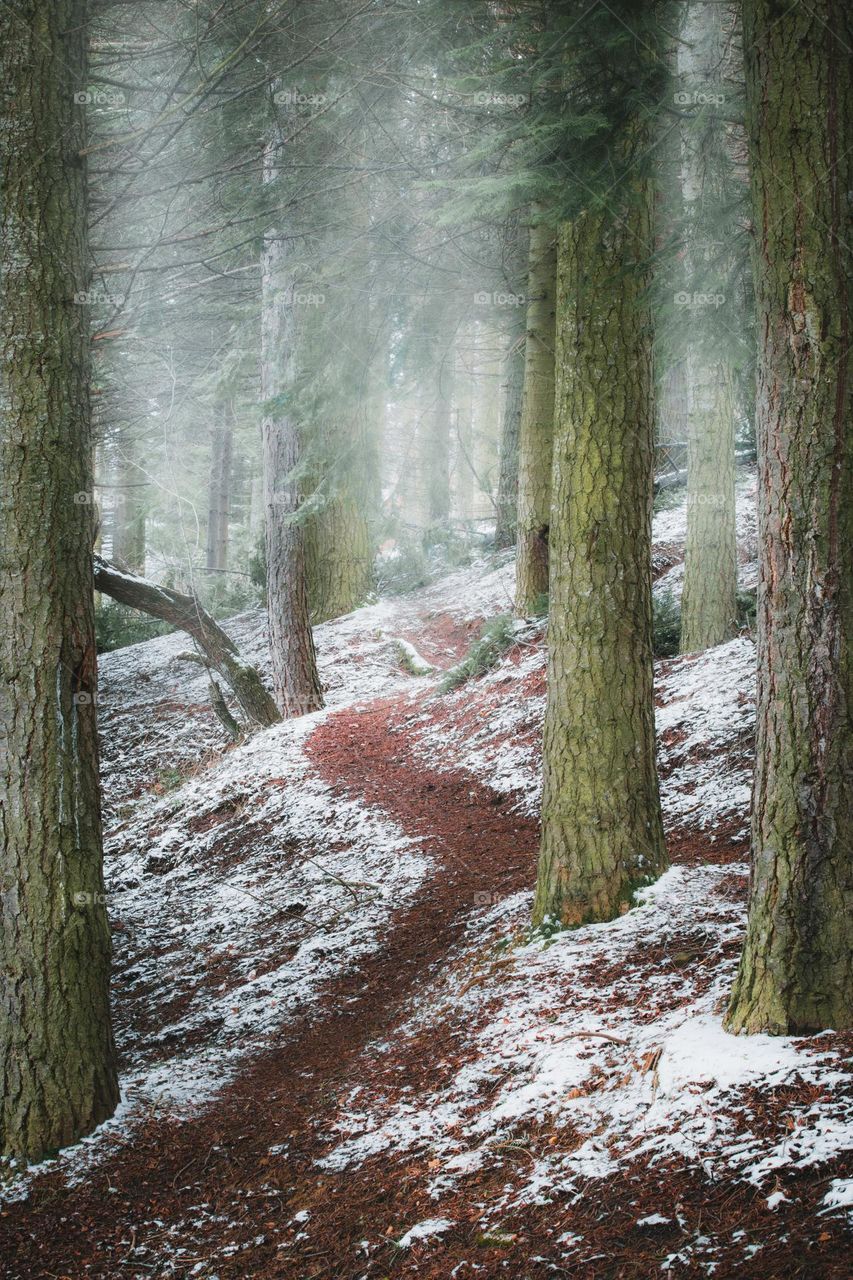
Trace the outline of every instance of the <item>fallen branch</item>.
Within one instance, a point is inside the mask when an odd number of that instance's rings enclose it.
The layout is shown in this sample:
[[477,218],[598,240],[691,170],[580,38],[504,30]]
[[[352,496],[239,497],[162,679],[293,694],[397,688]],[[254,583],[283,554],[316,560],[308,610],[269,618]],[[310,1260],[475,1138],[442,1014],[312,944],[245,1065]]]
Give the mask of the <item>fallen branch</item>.
[[237,646],[194,596],[186,595],[123,570],[96,555],[94,559],[94,588],[120,603],[161,619],[188,633],[199,647],[203,664],[213,669],[226,681],[250,724],[265,727],[280,721],[281,716],[271,695],[263,684],[256,669],[242,661]]

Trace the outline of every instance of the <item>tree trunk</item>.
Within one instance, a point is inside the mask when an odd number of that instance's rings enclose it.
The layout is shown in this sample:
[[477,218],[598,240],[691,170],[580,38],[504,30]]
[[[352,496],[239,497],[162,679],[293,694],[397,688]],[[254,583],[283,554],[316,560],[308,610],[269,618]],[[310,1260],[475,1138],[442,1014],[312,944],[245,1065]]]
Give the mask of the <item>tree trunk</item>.
[[94,560],[94,582],[98,590],[120,603],[161,619],[186,632],[195,640],[207,663],[226,680],[250,723],[263,727],[279,722],[281,718],[272,697],[264,686],[256,669],[242,661],[237,646],[194,596],[186,595],[123,571],[97,556]]
[[695,380],[689,394],[694,406],[688,440],[687,497],[687,529],[682,605],[680,647],[682,653],[697,651],[725,642],[737,632],[737,562],[734,465],[734,407],[731,369],[724,360],[714,365],[704,361],[691,364]]
[[89,397],[90,343],[87,309],[74,301],[87,287],[85,125],[85,112],[73,97],[86,87],[87,10],[82,0],[30,0],[0,9],[2,244],[0,459],[3,493],[0,505],[0,698],[2,863],[0,867],[0,1086],[0,1152],[35,1160],[78,1139],[113,1114],[119,1096],[109,1006],[110,944],[103,880],[96,710],[97,697],[91,550],[95,534]]
[[[304,529],[300,516],[302,498],[296,473],[300,455],[299,429],[286,401],[294,386],[296,334],[294,296],[297,285],[288,259],[285,239],[273,229],[264,238],[262,269],[261,375],[264,411],[262,423],[269,634],[274,686],[278,702],[286,716],[296,716],[317,710],[324,705],[310,621]],[[273,180],[283,147],[269,146],[265,158],[265,179]]]
[[554,418],[554,373],[556,254],[556,237],[553,229],[541,221],[541,212],[537,210],[530,229],[526,348],[522,413],[520,426],[515,613],[522,617],[534,612],[548,593],[548,558]]
[[473,427],[474,401],[473,352],[470,348],[473,344],[473,335],[469,329],[462,332],[469,348],[466,352],[457,352],[454,382],[456,416],[455,507],[458,518],[467,523],[472,520],[474,512],[474,438]]
[[[729,640],[737,631],[737,559],[734,474],[735,450],[733,374],[717,307],[700,303],[685,309],[689,416],[688,421],[688,510],[680,652],[698,651]],[[684,261],[688,271],[687,294],[693,298],[714,292],[705,278],[708,258],[715,260],[720,277],[730,276],[715,236],[715,221],[731,187],[726,181],[730,167],[725,145],[727,125],[721,113],[708,106],[698,114],[698,122],[687,120],[682,129],[682,194],[685,229]],[[698,83],[711,83],[724,61],[723,7],[715,0],[693,0],[685,6],[677,64],[687,92]],[[733,300],[720,293],[722,307],[733,305]]]
[[655,761],[650,550],[653,464],[651,321],[646,300],[649,273],[633,259],[651,243],[651,197],[645,186],[619,216],[587,212],[561,230],[551,558],[551,601],[548,636],[548,696],[544,730],[542,832],[534,922],[552,918],[568,925],[609,919],[629,907],[634,889],[655,879],[667,867]]
[[112,533],[112,557],[132,572],[144,574],[146,549],[146,510],[145,491],[148,483],[143,468],[142,447],[132,428],[122,432],[117,448],[116,484],[113,494]]
[[759,489],[758,693],[756,761],[752,816],[752,868],[748,931],[726,1021],[731,1030],[795,1034],[853,1026],[853,806],[850,789],[853,772],[853,565],[853,451],[850,439],[850,381],[849,251],[844,209],[853,178],[849,141],[853,130],[853,13],[848,6],[828,0],[782,12],[769,0],[745,0],[744,17],[748,133],[752,152],[752,201],[757,240],[754,264],[759,331],[757,418]]
[[450,456],[452,373],[445,358],[436,371],[433,406],[426,425],[426,436],[424,442],[424,464],[427,482],[427,529],[428,537],[448,529],[450,517]]
[[359,503],[353,494],[345,490],[333,494],[318,512],[307,521],[305,527],[305,551],[311,618],[313,622],[318,623],[348,614],[364,602],[372,581],[373,571],[372,541],[364,503]]
[[227,569],[233,447],[233,403],[228,399],[217,406],[218,420],[214,426],[211,441],[211,460],[208,489],[208,516],[205,565],[207,573],[220,573]]
[[514,545],[516,541],[519,476],[519,445],[524,377],[524,353],[525,311],[519,306],[515,312],[517,319],[511,330],[509,347],[504,364],[504,393],[500,440],[500,460],[497,496],[497,514],[495,534],[495,545],[498,549]]

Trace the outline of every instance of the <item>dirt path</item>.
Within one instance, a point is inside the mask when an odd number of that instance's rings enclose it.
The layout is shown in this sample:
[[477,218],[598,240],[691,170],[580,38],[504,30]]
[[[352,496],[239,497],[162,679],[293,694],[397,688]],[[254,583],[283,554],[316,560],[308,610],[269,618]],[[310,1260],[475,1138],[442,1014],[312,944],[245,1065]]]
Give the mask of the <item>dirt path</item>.
[[[78,1186],[67,1190],[58,1174],[39,1179],[26,1202],[8,1205],[2,1217],[0,1253],[7,1278],[187,1274],[225,1242],[264,1241],[199,1274],[309,1277],[350,1275],[345,1257],[358,1269],[357,1248],[365,1233],[364,1201],[354,1196],[347,1226],[336,1214],[334,1260],[291,1249],[282,1257],[277,1244],[295,1233],[286,1224],[297,1210],[311,1209],[345,1187],[349,1177],[318,1178],[314,1160],[325,1148],[317,1123],[332,1113],[336,1098],[355,1083],[350,1071],[366,1045],[392,1032],[405,1005],[433,967],[462,935],[471,909],[486,892],[504,894],[530,883],[536,846],[536,824],[511,812],[469,777],[433,772],[412,758],[402,731],[389,732],[390,723],[412,707],[409,701],[341,712],[321,726],[310,742],[310,754],[327,779],[351,788],[388,811],[410,835],[428,835],[437,862],[413,906],[394,915],[381,949],[329,989],[312,1016],[286,1028],[270,1051],[246,1068],[205,1113],[189,1122],[152,1122]],[[171,1272],[158,1261],[168,1240],[171,1255],[180,1246],[187,1252]],[[269,1156],[269,1147],[287,1143],[286,1155]],[[448,1044],[460,1028],[445,1027]],[[430,1054],[441,1053],[431,1034]],[[232,1225],[209,1221],[223,1214]],[[170,1238],[170,1230],[180,1223],[179,1238]],[[429,1056],[418,1059],[428,1072]]]

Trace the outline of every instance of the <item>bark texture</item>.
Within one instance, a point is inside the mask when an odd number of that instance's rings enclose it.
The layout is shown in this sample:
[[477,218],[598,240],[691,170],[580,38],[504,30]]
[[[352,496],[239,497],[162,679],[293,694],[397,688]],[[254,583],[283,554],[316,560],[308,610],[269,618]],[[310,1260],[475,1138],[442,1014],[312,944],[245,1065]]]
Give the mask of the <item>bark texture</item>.
[[32,0],[0,8],[0,184],[2,188],[2,296],[0,300],[0,474],[3,483],[0,510],[0,830],[2,841],[0,878],[0,1153],[37,1159],[87,1133],[113,1113],[119,1097],[109,1007],[110,943],[103,882],[96,712],[97,693],[91,553],[95,533],[89,399],[89,335],[87,310],[74,297],[87,289],[85,127],[85,114],[73,95],[86,89],[86,5],[79,0]]
[[[737,631],[737,558],[734,473],[735,449],[733,374],[716,307],[701,304],[684,311],[687,374],[688,510],[680,647],[682,652],[698,651],[729,640]],[[722,278],[732,278],[725,245],[721,250],[714,221],[730,194],[730,164],[726,147],[727,124],[722,112],[708,105],[682,126],[682,194],[685,231],[684,258],[687,292],[694,296],[697,284],[706,285],[709,258]],[[691,0],[685,6],[677,58],[678,72],[687,91],[699,83],[712,83],[724,62],[726,7],[713,0]],[[732,306],[731,297],[719,305]]]
[[499,471],[496,505],[497,509],[495,539],[496,548],[508,547],[516,543],[519,476],[519,448],[524,378],[525,311],[520,307],[515,310],[517,318],[511,330],[509,349],[504,364],[504,394],[500,436]]
[[651,198],[645,185],[620,215],[585,213],[560,232],[553,504],[551,530],[551,598],[548,635],[548,695],[544,729],[542,835],[533,921],[551,918],[568,925],[611,918],[628,908],[634,889],[655,879],[667,867],[655,761],[650,553],[653,470],[651,323],[645,296],[649,279],[643,261],[651,243]]
[[851,156],[853,10],[827,0],[787,11],[769,0],[747,0],[744,6],[748,132],[751,150],[759,352],[757,431],[759,475],[759,534],[757,762],[753,789],[751,890],[747,935],[727,1017],[732,1031],[794,1033],[853,1026],[853,667],[850,660],[853,625],[853,452],[850,437],[849,223],[845,204],[853,183]]
[[208,488],[208,513],[205,566],[208,573],[220,573],[227,569],[232,476],[234,408],[232,401],[226,400],[216,406],[217,420],[214,425],[211,440],[211,458]]
[[256,669],[242,661],[237,646],[194,596],[183,594],[122,570],[95,555],[94,560],[94,582],[96,589],[120,603],[161,619],[186,632],[195,640],[206,664],[226,680],[250,724],[263,727],[279,722],[281,718],[272,697],[265,687]]
[[555,230],[535,217],[530,229],[526,343],[523,398],[519,440],[516,581],[515,611],[520,617],[534,612],[548,591],[548,556],[554,419],[555,303],[557,251]]
[[[297,291],[284,237],[273,229],[264,238],[262,269],[261,378],[264,412],[262,422],[266,547],[270,650],[276,699],[287,717],[305,714],[322,707],[323,702],[310,619],[304,525],[300,517],[302,498],[297,470],[300,459],[299,427],[287,402],[295,380],[296,327],[294,297]],[[273,179],[279,147],[269,146],[266,157],[266,176]]]

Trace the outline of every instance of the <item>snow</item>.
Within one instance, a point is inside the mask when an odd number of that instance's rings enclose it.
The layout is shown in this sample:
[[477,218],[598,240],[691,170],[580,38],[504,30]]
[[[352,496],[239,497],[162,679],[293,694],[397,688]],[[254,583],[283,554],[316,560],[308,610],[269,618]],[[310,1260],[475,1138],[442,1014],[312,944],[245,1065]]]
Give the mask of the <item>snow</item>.
[[416,1224],[405,1233],[396,1243],[399,1248],[409,1248],[417,1241],[442,1234],[451,1228],[453,1223],[447,1219],[439,1218],[431,1218]]

